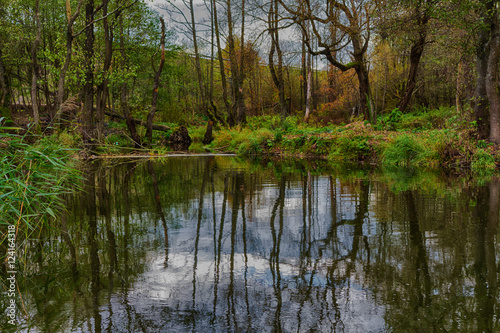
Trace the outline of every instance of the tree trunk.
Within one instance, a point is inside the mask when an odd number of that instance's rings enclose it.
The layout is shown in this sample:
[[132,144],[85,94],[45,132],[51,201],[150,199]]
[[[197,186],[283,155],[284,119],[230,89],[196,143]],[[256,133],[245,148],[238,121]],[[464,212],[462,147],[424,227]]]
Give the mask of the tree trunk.
[[486,79],[488,67],[488,59],[490,51],[489,39],[491,32],[491,18],[488,13],[492,10],[493,2],[495,1],[487,1],[481,11],[480,16],[481,18],[486,24],[479,29],[476,48],[476,76],[475,99],[474,108],[475,118],[478,128],[478,137],[481,139],[487,139],[490,133],[489,112],[489,105],[488,96],[486,88]]
[[64,97],[64,90],[65,80],[66,74],[70,64],[72,55],[72,43],[74,38],[73,33],[73,25],[80,13],[80,10],[84,0],[79,0],[76,12],[71,16],[71,5],[69,0],[66,0],[66,4],[67,20],[68,20],[66,34],[66,56],[64,64],[61,69],[59,77],[57,94],[56,107],[57,112],[55,118],[56,118],[60,111],[60,108],[63,103]]
[[232,18],[231,5],[231,0],[226,0],[227,7],[228,33],[227,44],[228,42],[229,57],[231,72],[231,86],[233,94],[233,112],[236,116],[236,124],[246,123],[246,115],[243,92],[242,81],[242,74],[238,65],[236,54],[234,36],[233,31],[234,27],[234,23]]
[[216,1],[212,0],[213,15],[215,31],[215,37],[217,45],[217,50],[221,80],[222,87],[223,91],[222,92],[224,104],[226,109],[227,117],[227,122],[229,126],[235,126],[235,117],[232,111],[231,106],[228,99],[227,82],[224,66],[224,62],[220,40],[220,33],[218,23],[218,18],[216,5]]
[[[134,142],[134,148],[141,148],[141,140],[135,126],[136,122],[132,117],[129,109],[128,102],[128,85],[125,79],[121,86],[120,101],[120,107],[125,119],[127,127],[130,133],[131,138]],[[123,18],[121,15],[119,19],[120,43],[121,60],[122,60],[121,66],[121,70],[126,70],[126,66],[127,56],[125,48],[124,36],[123,25]]]
[[84,67],[85,81],[83,89],[83,108],[82,112],[83,122],[82,134],[84,143],[89,146],[93,139],[94,133],[94,115],[93,102],[94,98],[93,89],[94,78],[93,73],[94,36],[94,0],[87,0],[85,8],[86,16],[85,24],[86,22],[85,34],[86,38],[83,52],[84,56]]
[[[418,1],[414,10],[414,14],[418,31],[418,38],[412,46],[410,53],[410,68],[407,82],[405,92],[398,106],[400,111],[405,112],[409,104],[416,86],[416,80],[419,64],[425,47],[427,36],[427,26],[430,19],[429,9],[426,3],[424,4],[420,1]],[[421,9],[423,4],[426,8]]]
[[10,113],[11,97],[11,89],[9,77],[7,75],[7,71],[4,64],[3,60],[2,45],[0,45],[0,117],[7,118],[7,121],[12,121],[12,117]]
[[102,81],[97,87],[96,96],[96,108],[97,128],[98,136],[100,136],[103,128],[104,122],[104,114],[106,106],[106,102],[109,94],[109,86],[108,88],[109,81],[107,77],[111,65],[112,55],[112,41],[113,43],[112,31],[108,23],[107,17],[108,11],[108,6],[109,0],[103,0],[102,6],[103,14],[103,23],[104,43],[104,47],[105,47],[103,64]]
[[490,41],[489,43],[490,47],[487,65],[486,86],[486,90],[489,102],[490,112],[490,141],[497,144],[500,144],[500,115],[499,74],[500,46],[500,31],[499,22],[497,16],[497,10],[495,9],[492,15],[493,18]]
[[32,49],[31,55],[32,61],[32,74],[31,93],[31,97],[35,130],[37,133],[38,131],[40,119],[38,100],[37,96],[38,84],[37,85],[38,78],[38,74],[39,68],[37,58],[38,54],[38,50],[41,40],[41,28],[39,10],[39,0],[35,0],[35,13],[36,37],[33,44]]
[[159,66],[158,70],[155,75],[153,87],[153,95],[151,105],[151,109],[148,115],[147,120],[146,139],[151,146],[152,142],[152,128],[153,120],[156,110],[157,105],[158,93],[160,78],[164,66],[165,60],[165,23],[163,17],[160,17],[161,24],[162,28],[161,43],[161,57]]
[[405,92],[398,106],[400,111],[405,112],[408,106],[416,86],[416,79],[418,68],[424,48],[426,41],[426,29],[421,33],[417,42],[412,46],[410,54],[410,68],[407,82]]
[[376,117],[371,90],[369,79],[369,75],[364,58],[364,53],[362,54],[355,55],[356,63],[355,70],[357,75],[359,84],[360,106],[360,111],[364,116],[366,120],[369,120],[372,124],[376,124]]
[[311,112],[311,105],[312,85],[312,72],[310,68],[309,70],[307,79],[306,96],[306,100],[305,104],[306,108],[304,121],[307,122],[309,120]]
[[[284,78],[283,77],[283,57],[279,42],[278,9],[278,2],[274,0],[271,2],[268,17],[269,32],[271,37],[271,46],[269,54],[269,67],[274,84],[278,91],[281,119],[284,120],[288,115],[286,102]],[[274,55],[276,51],[278,63],[276,68],[274,62]]]

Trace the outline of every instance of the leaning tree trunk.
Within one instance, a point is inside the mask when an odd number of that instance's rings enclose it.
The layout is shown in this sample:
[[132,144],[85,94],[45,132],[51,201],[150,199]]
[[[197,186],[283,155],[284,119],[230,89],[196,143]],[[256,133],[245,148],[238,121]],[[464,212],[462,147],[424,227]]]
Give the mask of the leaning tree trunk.
[[416,80],[419,64],[423,53],[424,47],[426,40],[426,32],[422,33],[418,40],[412,47],[410,53],[410,68],[407,82],[405,92],[398,106],[399,110],[405,112],[409,104],[414,91],[416,86]]
[[403,112],[407,109],[416,86],[416,79],[418,71],[420,61],[423,53],[427,38],[427,29],[428,23],[430,19],[430,15],[427,8],[424,12],[420,11],[420,5],[416,6],[415,13],[418,26],[418,38],[412,46],[410,53],[410,68],[407,82],[405,92],[398,106],[399,110]]
[[151,146],[152,142],[152,130],[153,120],[156,110],[157,105],[158,93],[160,78],[164,66],[165,60],[165,23],[163,17],[160,17],[161,24],[162,28],[161,43],[161,57],[159,66],[158,70],[155,75],[153,87],[153,94],[150,113],[148,115],[147,120],[146,139]]
[[66,9],[68,24],[67,22],[66,35],[66,55],[64,64],[60,71],[56,101],[56,114],[54,117],[53,121],[57,123],[57,119],[61,112],[61,105],[63,104],[64,96],[64,89],[66,74],[68,70],[71,61],[72,53],[72,44],[74,39],[73,30],[73,26],[80,13],[80,10],[83,3],[83,0],[78,1],[78,6],[74,14],[71,16],[71,5],[69,0],[66,0]]

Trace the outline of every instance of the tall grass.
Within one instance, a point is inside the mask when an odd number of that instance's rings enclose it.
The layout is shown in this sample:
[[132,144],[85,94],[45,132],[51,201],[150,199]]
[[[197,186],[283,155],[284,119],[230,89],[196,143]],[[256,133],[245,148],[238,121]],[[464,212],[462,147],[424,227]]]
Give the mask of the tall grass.
[[[0,229],[5,231],[9,225],[15,225],[18,234],[23,233],[27,237],[41,225],[48,225],[51,218],[55,218],[58,211],[63,208],[61,195],[78,189],[80,176],[76,168],[75,161],[71,156],[73,152],[71,149],[61,146],[60,142],[52,138],[45,138],[32,143],[27,141],[34,141],[34,137],[21,136],[16,134],[11,134],[15,129],[2,126],[0,118]],[[4,244],[6,233],[2,232],[0,244]]]

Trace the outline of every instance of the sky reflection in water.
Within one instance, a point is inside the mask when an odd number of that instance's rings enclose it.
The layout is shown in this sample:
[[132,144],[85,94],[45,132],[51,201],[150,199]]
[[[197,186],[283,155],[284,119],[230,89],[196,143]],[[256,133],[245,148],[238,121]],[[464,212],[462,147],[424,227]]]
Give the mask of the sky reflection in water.
[[447,185],[419,190],[376,179],[334,176],[326,172],[313,172],[315,166],[261,167],[238,163],[233,157],[208,157],[204,158],[171,158],[161,162],[131,162],[117,166],[95,165],[86,170],[87,190],[85,194],[68,198],[69,213],[64,216],[69,238],[54,231],[35,242],[44,254],[44,268],[26,267],[24,291],[34,331],[64,332],[404,332],[431,329],[470,332],[476,331],[493,332],[498,329],[498,236],[499,182],[476,188],[451,188]]

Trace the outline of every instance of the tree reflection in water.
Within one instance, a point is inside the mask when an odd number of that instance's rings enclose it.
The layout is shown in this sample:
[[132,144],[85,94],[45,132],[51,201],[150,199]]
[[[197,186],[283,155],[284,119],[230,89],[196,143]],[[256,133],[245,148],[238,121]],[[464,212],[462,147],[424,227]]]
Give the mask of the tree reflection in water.
[[20,315],[20,320],[34,331],[65,332],[79,331],[106,332],[346,332],[471,331],[494,332],[499,330],[498,285],[498,232],[500,182],[494,181],[483,187],[446,187],[439,184],[426,190],[413,188],[393,189],[381,181],[312,173],[312,168],[277,165],[273,168],[261,168],[238,162],[233,158],[211,157],[207,158],[170,158],[162,162],[96,163],[86,169],[85,192],[67,198],[68,210],[58,220],[60,231],[44,230],[27,253],[23,275],[19,280],[29,316],[28,321]]

